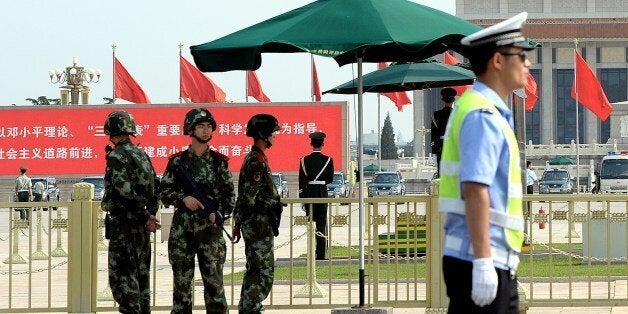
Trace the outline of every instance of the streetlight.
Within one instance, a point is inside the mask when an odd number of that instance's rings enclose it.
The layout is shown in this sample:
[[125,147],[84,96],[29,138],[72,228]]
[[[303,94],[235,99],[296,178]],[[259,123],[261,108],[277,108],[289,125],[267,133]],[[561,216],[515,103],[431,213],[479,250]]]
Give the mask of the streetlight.
[[425,138],[427,133],[430,133],[431,129],[427,129],[423,126],[421,126],[421,128],[415,131],[422,134],[422,164],[424,165],[426,164],[425,155],[425,151],[426,147],[425,142]]
[[102,72],[100,69],[95,70],[93,69],[86,69],[78,65],[77,67],[78,57],[74,56],[73,59],[73,65],[65,68],[65,72],[59,69],[49,71],[49,75],[50,79],[53,84],[63,84],[67,83],[67,85],[61,86],[61,104],[66,105],[68,104],[68,92],[70,95],[70,104],[79,104],[79,93],[82,93],[82,104],[87,104],[89,95],[89,87],[85,86],[84,83],[97,83],[100,79]]

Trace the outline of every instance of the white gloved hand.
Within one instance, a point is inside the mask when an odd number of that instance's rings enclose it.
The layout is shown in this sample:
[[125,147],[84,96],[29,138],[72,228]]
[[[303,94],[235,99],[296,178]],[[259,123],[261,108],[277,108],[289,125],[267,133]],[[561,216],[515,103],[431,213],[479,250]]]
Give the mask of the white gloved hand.
[[472,285],[471,298],[476,305],[482,307],[492,303],[496,296],[498,285],[498,280],[497,273],[494,266],[492,258],[481,258],[473,260],[472,281]]

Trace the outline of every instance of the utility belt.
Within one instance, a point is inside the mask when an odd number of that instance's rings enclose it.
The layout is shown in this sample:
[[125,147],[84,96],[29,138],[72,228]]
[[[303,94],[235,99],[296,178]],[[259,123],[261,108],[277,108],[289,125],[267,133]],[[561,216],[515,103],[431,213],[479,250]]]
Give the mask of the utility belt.
[[325,181],[315,180],[313,181],[309,181],[308,184],[313,185],[326,185],[326,182]]
[[[509,249],[499,248],[491,246],[491,256],[494,261],[503,265],[507,266],[512,272],[516,271],[519,264],[519,258],[518,254],[514,251]],[[468,248],[463,247],[464,239],[456,236],[450,235],[445,235],[445,248],[448,249],[457,251],[462,252],[466,251],[469,255],[473,255],[473,247],[469,242]]]

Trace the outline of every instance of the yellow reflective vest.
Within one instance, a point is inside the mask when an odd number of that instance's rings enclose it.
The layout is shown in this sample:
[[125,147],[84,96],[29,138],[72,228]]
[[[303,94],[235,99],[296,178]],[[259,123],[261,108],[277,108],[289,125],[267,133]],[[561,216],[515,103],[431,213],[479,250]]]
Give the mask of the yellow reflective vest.
[[[443,154],[440,167],[439,211],[466,215],[465,204],[462,198],[461,187],[459,172],[461,165],[460,161],[459,142],[460,131],[464,120],[468,114],[476,110],[484,109],[499,112],[495,106],[481,94],[475,91],[467,91],[456,103],[456,107],[447,127],[443,147]],[[524,223],[522,207],[522,188],[520,162],[518,145],[514,133],[507,120],[500,115],[503,133],[507,143],[509,152],[508,179],[508,197],[506,210],[490,208],[490,223],[504,228],[507,242],[512,250],[520,252],[524,237]]]

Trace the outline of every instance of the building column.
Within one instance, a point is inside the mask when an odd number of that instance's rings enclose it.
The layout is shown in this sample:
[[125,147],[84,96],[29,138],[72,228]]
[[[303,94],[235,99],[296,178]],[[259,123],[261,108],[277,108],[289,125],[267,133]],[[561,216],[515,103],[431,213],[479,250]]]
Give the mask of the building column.
[[554,90],[553,72],[552,53],[553,48],[551,42],[544,42],[540,52],[542,53],[541,60],[541,77],[542,84],[541,88],[542,92],[541,121],[540,123],[541,127],[541,144],[550,144],[550,141],[555,140],[555,119]]
[[[422,148],[423,142],[423,137],[421,133],[416,131],[422,127],[429,128],[429,125],[424,125],[425,118],[426,112],[431,109],[425,106],[425,93],[421,90],[414,90],[413,93],[413,125],[412,134],[414,146],[414,156],[412,157],[420,156]],[[430,147],[427,144],[426,147]]]

